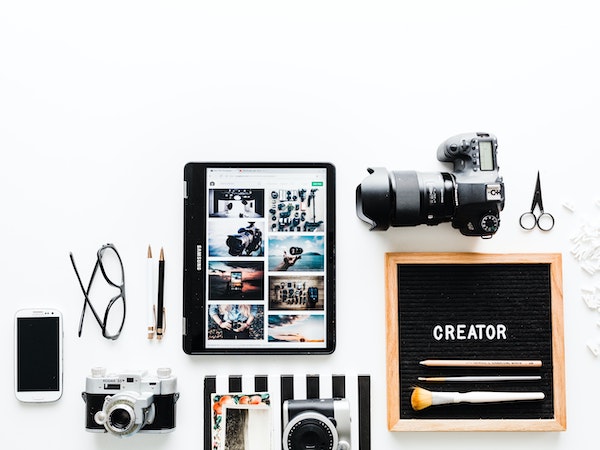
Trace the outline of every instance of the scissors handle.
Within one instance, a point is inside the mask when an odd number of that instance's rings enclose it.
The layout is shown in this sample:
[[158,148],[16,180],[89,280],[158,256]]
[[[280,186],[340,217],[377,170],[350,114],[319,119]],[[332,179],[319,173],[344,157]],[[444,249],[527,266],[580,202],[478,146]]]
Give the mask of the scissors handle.
[[531,212],[526,212],[521,215],[519,219],[519,223],[521,227],[522,228],[526,230],[532,230],[537,224],[537,219],[535,215]]
[[554,218],[550,213],[542,212],[537,218],[536,222],[539,229],[543,231],[550,231],[554,226]]
[[549,213],[542,212],[537,218],[534,213],[530,212],[524,212],[519,219],[519,223],[522,228],[526,230],[531,230],[537,226],[540,230],[545,231],[550,231],[554,226],[554,217]]

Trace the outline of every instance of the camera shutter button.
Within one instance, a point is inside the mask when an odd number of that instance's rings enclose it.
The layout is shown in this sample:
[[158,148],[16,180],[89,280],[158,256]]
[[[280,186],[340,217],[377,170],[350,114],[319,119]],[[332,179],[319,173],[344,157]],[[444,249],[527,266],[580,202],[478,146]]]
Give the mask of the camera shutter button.
[[160,378],[169,378],[171,375],[171,369],[169,368],[158,368],[157,371],[157,376]]
[[106,368],[104,367],[95,367],[91,369],[91,371],[92,377],[97,378],[101,378],[105,376],[106,374]]
[[340,441],[338,444],[338,450],[350,450],[350,448],[351,448],[349,443],[345,441]]

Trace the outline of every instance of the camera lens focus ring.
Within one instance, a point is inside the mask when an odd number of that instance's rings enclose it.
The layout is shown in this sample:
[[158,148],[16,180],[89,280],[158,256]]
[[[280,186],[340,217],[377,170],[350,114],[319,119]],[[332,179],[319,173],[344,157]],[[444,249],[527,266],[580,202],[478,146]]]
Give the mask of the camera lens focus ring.
[[126,401],[121,400],[113,404],[107,412],[107,416],[105,425],[110,432],[120,435],[125,435],[133,433],[135,428],[135,414],[133,406]]
[[108,419],[109,426],[114,429],[126,431],[131,425],[132,421],[132,417],[134,416],[133,409],[127,405],[122,405],[118,408],[114,408],[109,414]]
[[152,423],[155,415],[155,408],[152,400],[152,396],[146,397],[137,393],[129,392],[121,392],[121,393],[106,397],[102,410],[102,414],[97,413],[94,417],[97,423],[102,424],[106,430],[114,435],[122,437],[131,435],[136,433],[148,423]]
[[338,446],[338,437],[336,428],[331,420],[319,413],[313,412],[305,412],[293,418],[287,425],[284,431],[283,442],[285,450],[299,450],[312,449],[335,450]]

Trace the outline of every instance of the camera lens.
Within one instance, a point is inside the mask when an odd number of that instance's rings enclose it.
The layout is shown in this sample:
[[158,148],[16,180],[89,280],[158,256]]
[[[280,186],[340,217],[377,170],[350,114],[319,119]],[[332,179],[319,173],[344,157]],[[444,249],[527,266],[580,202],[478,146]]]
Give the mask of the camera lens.
[[229,248],[229,254],[233,256],[240,256],[248,244],[248,240],[246,236],[240,235],[229,235],[226,241],[226,244]]
[[136,427],[135,420],[135,413],[132,405],[122,399],[117,399],[115,403],[108,409],[105,423],[104,424],[107,430],[116,435],[125,436],[135,432],[140,427]]
[[237,234],[227,235],[226,244],[229,249],[229,254],[233,256],[241,256],[244,251],[247,255],[259,249],[262,241],[262,235],[261,230],[255,227],[253,222],[249,222],[249,226],[238,229]]
[[114,395],[105,397],[102,409],[97,411],[94,415],[94,421],[99,425],[103,425],[108,432],[114,435],[122,437],[133,435],[145,426],[154,422],[156,414],[156,409],[154,403],[154,395],[149,392],[141,392],[128,391],[124,392],[120,392]]
[[455,209],[455,185],[453,176],[448,173],[420,173],[413,171],[393,171],[389,172],[383,168],[368,169],[370,175],[356,188],[356,204],[357,214],[360,219],[370,224],[373,230],[385,230],[392,226],[412,226],[422,224],[434,225],[446,221],[450,221]]
[[334,432],[328,424],[316,418],[307,418],[296,423],[289,431],[287,438],[287,450],[333,450],[335,441],[333,433]]
[[116,430],[124,430],[128,428],[131,424],[132,418],[129,412],[121,408],[117,408],[111,412],[109,418],[109,422],[110,426]]

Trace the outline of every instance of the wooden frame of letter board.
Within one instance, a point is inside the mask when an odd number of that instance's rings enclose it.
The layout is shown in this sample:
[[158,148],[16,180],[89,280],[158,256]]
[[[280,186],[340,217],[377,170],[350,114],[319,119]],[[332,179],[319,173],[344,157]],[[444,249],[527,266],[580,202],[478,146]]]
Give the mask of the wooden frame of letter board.
[[[562,254],[491,254],[464,253],[386,253],[385,268],[387,323],[386,335],[387,345],[387,389],[388,427],[389,431],[566,431],[565,380],[564,373],[563,299],[562,288]],[[554,417],[550,419],[471,419],[451,418],[437,419],[401,418],[400,397],[400,368],[399,323],[398,318],[400,299],[398,293],[398,266],[409,264],[548,264],[550,273],[550,302],[551,324],[553,411]],[[445,390],[457,390],[449,387]]]

